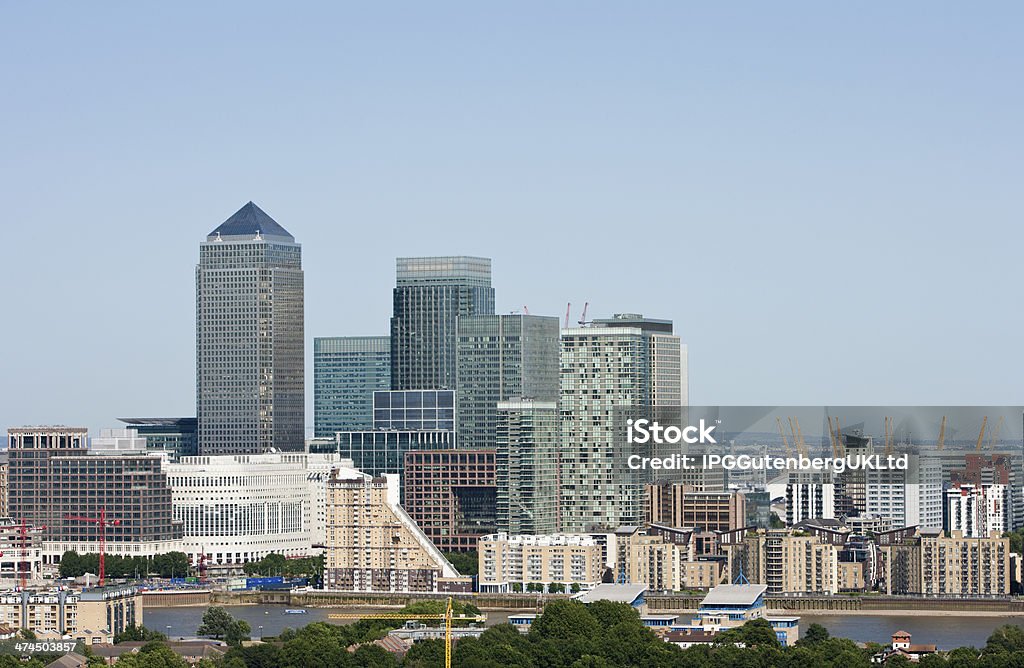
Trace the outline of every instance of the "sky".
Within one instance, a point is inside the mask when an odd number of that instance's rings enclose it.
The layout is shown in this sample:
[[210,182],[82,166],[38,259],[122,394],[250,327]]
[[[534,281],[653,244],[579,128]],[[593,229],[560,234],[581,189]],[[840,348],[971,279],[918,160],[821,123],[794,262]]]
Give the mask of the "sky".
[[571,301],[573,322],[588,301],[588,319],[627,311],[672,320],[689,349],[691,403],[708,405],[1017,405],[1022,403],[1021,214],[1024,99],[1021,3],[586,2],[440,3],[3,3],[0,24],[0,203],[2,207],[0,427],[47,423],[116,428],[118,417],[195,415],[195,280],[199,242],[243,204],[252,199],[304,245],[307,426],[312,427],[312,339],[317,336],[387,334],[397,256],[466,254],[492,257],[498,310],[562,316]]

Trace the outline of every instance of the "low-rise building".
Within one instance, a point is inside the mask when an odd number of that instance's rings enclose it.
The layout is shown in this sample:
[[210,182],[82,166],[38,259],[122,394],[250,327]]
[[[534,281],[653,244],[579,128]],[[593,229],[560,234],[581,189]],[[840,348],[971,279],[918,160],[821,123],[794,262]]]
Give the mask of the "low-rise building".
[[[766,584],[738,584],[720,585],[709,591],[700,604],[696,615],[688,626],[674,627],[675,631],[705,634],[714,634],[742,626],[749,621],[757,619],[765,619],[770,623],[779,642],[786,646],[793,646],[799,638],[799,617],[786,616],[770,617],[766,614],[765,594],[768,588]],[[703,642],[703,635],[686,640],[685,635],[668,638],[672,642]]]
[[142,599],[138,589],[132,586],[107,586],[80,591],[56,590],[39,592],[19,591],[0,592],[0,624],[32,631],[40,638],[50,639],[68,637],[88,644],[112,642],[114,636],[129,627],[143,624],[143,610]]
[[604,561],[602,547],[592,536],[583,534],[514,535],[500,533],[481,537],[478,548],[479,572],[479,591],[494,592],[526,591],[530,585],[540,585],[549,590],[552,584],[559,584],[569,591],[575,586],[581,589],[589,589],[600,582],[604,571]]

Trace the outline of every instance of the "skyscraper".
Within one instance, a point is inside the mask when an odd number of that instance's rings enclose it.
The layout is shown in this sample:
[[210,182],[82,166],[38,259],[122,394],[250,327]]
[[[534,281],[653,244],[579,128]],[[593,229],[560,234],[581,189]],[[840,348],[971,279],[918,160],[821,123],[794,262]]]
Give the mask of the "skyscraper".
[[200,246],[200,260],[196,270],[197,325],[197,414],[199,422],[199,451],[201,455],[259,453],[271,450],[302,450],[304,446],[304,424],[303,273],[301,267],[301,248],[289,233],[251,201],[213,231]]
[[336,432],[366,429],[373,427],[373,392],[390,389],[390,341],[388,336],[362,336],[358,337],[314,337],[314,433],[316,437],[333,437]]
[[559,444],[561,435],[557,402],[516,399],[497,403],[496,448],[497,497],[496,502],[498,530],[512,534],[552,534],[559,530]]
[[523,397],[541,401],[557,402],[559,390],[559,323],[556,317],[509,314],[462,317],[458,318],[456,397],[457,438],[459,448],[494,448],[498,402]]
[[486,258],[454,256],[445,257],[397,258],[397,279],[393,294],[393,315],[391,319],[391,383],[394,390],[423,389],[456,389],[456,324],[459,317],[494,313],[494,290],[491,286],[491,260]]
[[642,519],[643,484],[651,481],[651,472],[630,469],[627,460],[632,451],[627,443],[625,422],[628,418],[650,415],[652,406],[678,420],[679,408],[671,403],[681,401],[683,385],[679,336],[672,334],[672,321],[647,319],[637,314],[617,314],[613,319],[595,320],[590,326],[562,330],[560,411],[562,415],[561,508],[562,531],[580,531],[639,523]]

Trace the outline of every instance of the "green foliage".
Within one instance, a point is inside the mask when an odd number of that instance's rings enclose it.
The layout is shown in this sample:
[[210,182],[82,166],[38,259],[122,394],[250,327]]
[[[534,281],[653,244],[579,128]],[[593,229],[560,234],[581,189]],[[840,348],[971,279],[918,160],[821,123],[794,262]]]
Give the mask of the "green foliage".
[[163,641],[167,640],[167,636],[159,631],[151,630],[142,625],[128,627],[121,633],[115,634],[114,639],[114,643],[138,641],[151,641],[156,640]]
[[[149,556],[127,557],[116,555],[105,555],[105,573],[108,578],[144,578],[151,575],[167,578],[172,577],[187,577],[190,572],[190,563],[187,555],[182,552],[172,552],[164,554]],[[61,578],[80,577],[86,573],[99,574],[99,554],[82,554],[72,551],[67,551],[62,555],[59,566],[59,574]]]
[[189,668],[189,664],[183,659],[177,655],[164,644],[158,641],[154,641],[143,646],[138,653],[127,653],[117,660],[117,668]]
[[322,577],[325,559],[323,555],[303,558],[289,559],[279,554],[273,553],[256,562],[248,562],[242,567],[247,576],[260,576],[271,577],[275,576],[290,577],[307,577],[312,582],[320,581]]
[[797,641],[797,646],[812,646],[823,642],[829,640],[830,634],[828,630],[823,626],[816,623],[812,623],[803,634],[801,638]]
[[985,654],[1002,654],[1020,651],[1024,651],[1024,629],[1015,625],[1003,625],[996,629],[989,637],[985,646],[982,651]]
[[772,512],[769,518],[769,528],[774,529],[785,528],[785,522],[779,518],[779,517],[776,513]]
[[578,582],[573,582],[570,586],[570,592],[573,594],[579,593],[581,590],[581,586]]
[[445,552],[444,555],[460,574],[466,576],[478,575],[479,560],[478,553],[476,550],[461,552]]
[[585,605],[576,601],[558,600],[545,606],[543,614],[534,621],[530,628],[529,635],[542,640],[571,640],[596,637],[600,629],[598,622]]
[[565,593],[565,585],[561,583],[554,582],[548,585],[548,591],[551,593],[556,594]]
[[745,622],[742,626],[719,633],[714,640],[719,644],[732,644],[744,647],[773,646],[777,647],[779,643],[771,624],[766,619],[756,619]]
[[222,607],[212,606],[204,613],[201,624],[197,632],[201,636],[211,636],[216,639],[223,638],[228,645],[237,646],[244,640],[248,639],[251,631],[250,625],[245,620],[236,620]]

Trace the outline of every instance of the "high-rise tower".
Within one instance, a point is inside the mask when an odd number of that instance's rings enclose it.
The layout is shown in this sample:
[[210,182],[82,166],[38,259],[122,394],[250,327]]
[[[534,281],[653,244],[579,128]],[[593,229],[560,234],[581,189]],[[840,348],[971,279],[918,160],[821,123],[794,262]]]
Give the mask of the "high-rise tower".
[[197,414],[199,422],[199,450],[201,455],[260,453],[271,450],[302,450],[304,446],[304,342],[303,273],[301,267],[301,247],[288,232],[251,201],[213,231],[200,246],[200,260],[196,270],[197,329]]
[[393,292],[393,316],[391,320],[391,383],[394,390],[431,389],[456,389],[456,325],[458,317],[494,314],[494,290],[491,286],[491,259],[450,255],[448,257],[397,258],[397,285]]

